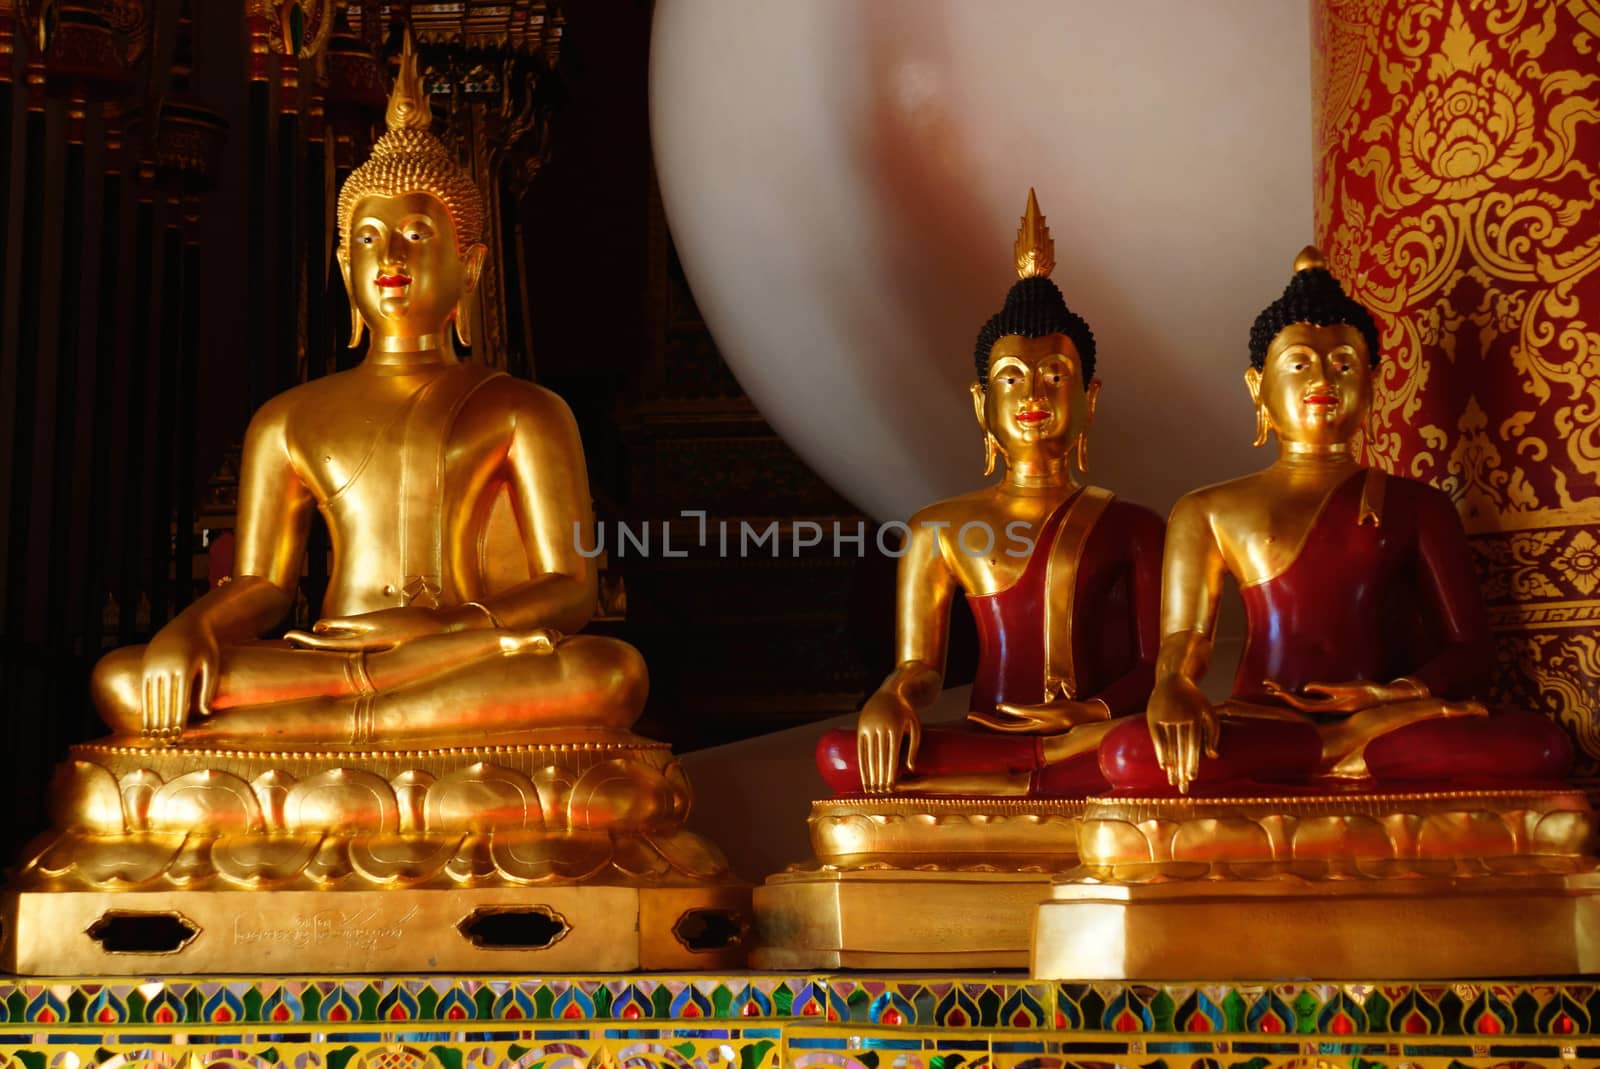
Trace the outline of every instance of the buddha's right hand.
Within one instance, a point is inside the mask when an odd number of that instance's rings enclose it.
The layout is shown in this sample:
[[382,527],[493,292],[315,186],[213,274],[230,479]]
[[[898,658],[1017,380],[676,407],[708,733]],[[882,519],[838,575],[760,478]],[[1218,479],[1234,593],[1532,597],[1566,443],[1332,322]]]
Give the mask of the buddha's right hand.
[[1221,724],[1215,709],[1193,682],[1180,674],[1174,673],[1159,680],[1152,694],[1147,713],[1147,722],[1158,763],[1167,774],[1170,784],[1185,794],[1198,775],[1198,767],[1201,754],[1216,758]]
[[899,757],[902,741],[906,748],[906,770],[913,771],[922,731],[915,709],[898,694],[879,691],[872,696],[860,711],[857,729],[858,765],[863,789],[868,793],[887,793],[892,790],[899,774]]
[[172,742],[181,736],[193,709],[206,716],[216,692],[220,662],[219,646],[213,633],[204,624],[187,622],[180,616],[158,632],[146,647],[142,665],[141,726],[143,737],[161,742]]

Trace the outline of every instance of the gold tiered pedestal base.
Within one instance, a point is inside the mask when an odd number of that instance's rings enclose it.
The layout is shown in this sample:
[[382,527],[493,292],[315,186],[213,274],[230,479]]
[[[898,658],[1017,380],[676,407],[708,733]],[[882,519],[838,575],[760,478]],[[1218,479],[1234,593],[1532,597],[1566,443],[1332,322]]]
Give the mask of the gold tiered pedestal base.
[[1083,866],[1059,879],[1038,912],[1032,971],[1039,978],[1164,980],[1196,976],[1260,979],[1314,975],[1332,980],[1402,976],[1421,979],[1484,975],[1561,975],[1600,971],[1600,873],[1591,854],[1595,814],[1579,791],[1465,791],[1457,792],[1239,799],[1091,799],[1086,805],[1080,842]]
[[1336,980],[1404,975],[1424,979],[1485,975],[1510,976],[1571,975],[1600,972],[1600,879],[1591,875],[1478,879],[1465,886],[1456,880],[1405,879],[1364,881],[1356,885],[1244,884],[1057,885],[1052,899],[1039,907],[1034,974],[1043,979],[1091,979],[1167,980],[1196,975],[1221,978],[1289,978],[1310,975]]
[[732,877],[719,850],[682,826],[690,803],[688,782],[665,746],[629,735],[567,732],[494,747],[427,750],[270,753],[175,746],[164,750],[96,743],[74,748],[52,785],[55,827],[31,846],[3,901],[6,940],[0,966],[24,974],[132,975],[173,970],[212,972],[631,969],[715,969],[742,966],[750,924],[749,888]]
[[[731,884],[706,887],[551,886],[408,890],[353,895],[344,891],[22,892],[6,896],[6,916],[13,918],[17,937],[7,947],[3,970],[23,975],[149,975],[176,968],[201,975],[234,972],[274,974],[462,970],[527,972],[669,970],[742,967],[746,952],[734,928],[732,943],[696,950],[702,916],[747,917],[749,887]],[[109,950],[95,935],[113,936],[116,921],[167,919],[192,930],[174,950]],[[520,925],[507,936],[474,935],[474,926],[499,917]]]
[[1051,888],[1048,873],[983,873],[864,871],[839,872],[820,869],[776,874],[754,892],[758,943],[751,957],[752,968],[775,970],[803,970],[841,968],[890,969],[1025,969],[1029,961],[1028,945],[1033,913]]
[[875,968],[909,969],[1026,968],[1034,913],[1049,892],[1051,877],[1077,864],[1079,801],[957,798],[831,799],[814,803],[809,825],[816,861],[769,878],[754,894],[758,941],[750,963],[761,969]]

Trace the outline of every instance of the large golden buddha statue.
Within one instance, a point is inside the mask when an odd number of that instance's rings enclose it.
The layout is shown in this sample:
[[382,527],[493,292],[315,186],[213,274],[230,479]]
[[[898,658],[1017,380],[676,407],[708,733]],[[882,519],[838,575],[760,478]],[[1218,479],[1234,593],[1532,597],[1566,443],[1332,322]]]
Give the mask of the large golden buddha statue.
[[[583,627],[597,605],[595,568],[578,550],[577,533],[593,526],[584,459],[574,420],[562,400],[540,387],[456,358],[449,330],[462,331],[485,251],[481,194],[428,130],[431,114],[410,60],[388,110],[389,131],[340,190],[338,259],[352,306],[352,348],[370,331],[372,344],[358,368],[302,384],[266,403],[249,423],[242,455],[235,573],[161,629],[147,646],[118,649],[100,661],[92,683],[95,703],[115,733],[125,739],[267,748],[290,746],[377,746],[509,736],[549,727],[625,730],[641,711],[647,685],[644,663],[631,646],[601,637],[562,637]],[[254,641],[284,617],[299,583],[311,510],[320,511],[332,535],[334,563],[319,623],[276,644]]]
[[[1363,467],[1352,449],[1368,412],[1379,353],[1375,322],[1307,248],[1285,292],[1254,323],[1246,382],[1256,413],[1256,444],[1278,437],[1278,457],[1262,471],[1193,492],[1178,501],[1168,524],[1161,598],[1161,650],[1147,715],[1117,724],[1101,742],[1100,765],[1114,791],[1088,801],[1081,819],[1080,868],[1061,877],[1037,916],[1034,970],[1042,977],[1261,979],[1315,974],[1331,979],[1566,974],[1593,970],[1600,958],[1593,812],[1583,792],[1565,783],[1574,748],[1553,720],[1483,702],[1492,657],[1489,631],[1459,518],[1449,497],[1426,484]],[[1230,697],[1215,704],[1202,693],[1226,574],[1235,578],[1246,607],[1247,637]]]
[[[1087,469],[1088,437],[1100,393],[1094,335],[1049,277],[1055,247],[1031,189],[1014,250],[1018,280],[978,335],[971,397],[989,474],[1004,473],[993,485],[926,507],[913,516],[897,579],[896,667],[862,708],[855,728],[830,731],[820,741],[816,756],[823,779],[838,797],[815,803],[809,824],[816,861],[770,880],[756,895],[763,940],[754,961],[770,967],[881,966],[1007,967],[1025,963],[1028,929],[1050,872],[1075,865],[1080,800],[1107,788],[1098,763],[1098,745],[1119,718],[1144,708],[1156,657],[1162,522],[1153,512],[1078,480]],[[925,726],[922,721],[942,692],[952,599],[963,594],[977,622],[981,653],[964,723]]]
[[[176,951],[186,969],[351,968],[346,946],[308,947],[328,913],[388,934],[366,967],[509,967],[508,949],[528,954],[517,967],[598,968],[725,966],[740,962],[741,890],[715,848],[683,829],[689,785],[667,748],[628,733],[646,698],[646,669],[636,650],[614,639],[576,635],[596,609],[596,570],[578,548],[593,522],[582,445],[567,405],[541,387],[457,358],[449,329],[463,335],[484,252],[480,192],[429,130],[431,112],[408,37],[383,136],[339,193],[339,261],[352,305],[352,347],[372,336],[359,367],[296,387],[264,404],[249,424],[242,455],[235,573],[162,628],[146,646],[112,651],[95,668],[92,693],[113,737],[76,748],[53,787],[55,828],[30,849],[14,894],[20,929],[6,950],[18,971],[137,972],[156,960],[118,935],[118,918],[173,914],[195,932]],[[287,612],[300,577],[312,509],[327,521],[335,557],[322,618],[310,630],[262,641]],[[90,935],[51,942],[45,929]]]

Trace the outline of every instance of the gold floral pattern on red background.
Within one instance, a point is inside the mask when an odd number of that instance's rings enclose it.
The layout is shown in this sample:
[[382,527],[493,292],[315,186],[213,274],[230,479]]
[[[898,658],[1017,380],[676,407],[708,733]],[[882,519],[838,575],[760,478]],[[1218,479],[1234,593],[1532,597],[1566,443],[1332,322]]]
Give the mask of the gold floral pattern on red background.
[[1471,544],[1496,640],[1497,698],[1511,705],[1541,711],[1563,723],[1580,743],[1587,771],[1593,771],[1600,746],[1600,628],[1600,538],[1600,526],[1574,526],[1490,533],[1472,536]]
[[1438,485],[1456,499],[1473,541],[1499,643],[1499,697],[1549,712],[1573,730],[1589,757],[1589,772],[1600,766],[1600,334],[1600,0],[1321,0],[1316,8],[1317,234],[1334,270],[1378,318],[1385,358],[1364,446],[1370,463]]

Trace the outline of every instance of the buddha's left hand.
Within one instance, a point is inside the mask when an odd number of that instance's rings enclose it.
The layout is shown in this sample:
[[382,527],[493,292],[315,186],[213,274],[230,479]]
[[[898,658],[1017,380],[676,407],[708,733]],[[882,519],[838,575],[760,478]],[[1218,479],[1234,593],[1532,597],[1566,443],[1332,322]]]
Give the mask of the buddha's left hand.
[[1387,684],[1370,681],[1354,681],[1342,683],[1309,683],[1298,692],[1289,690],[1273,680],[1262,681],[1264,689],[1291,707],[1304,712],[1352,713],[1383,705],[1426,697],[1427,690],[1410,679]]
[[453,629],[444,613],[415,605],[378,610],[357,615],[325,618],[318,621],[310,632],[297,630],[288,631],[284,637],[295,646],[309,649],[342,652],[392,648],[425,636],[440,634]]
[[1058,699],[1053,701],[1037,704],[997,703],[995,713],[969,712],[968,721],[994,731],[1017,734],[1057,734],[1065,732],[1080,724],[1110,720],[1110,709],[1104,702],[1096,700],[1084,702],[1067,699]]

